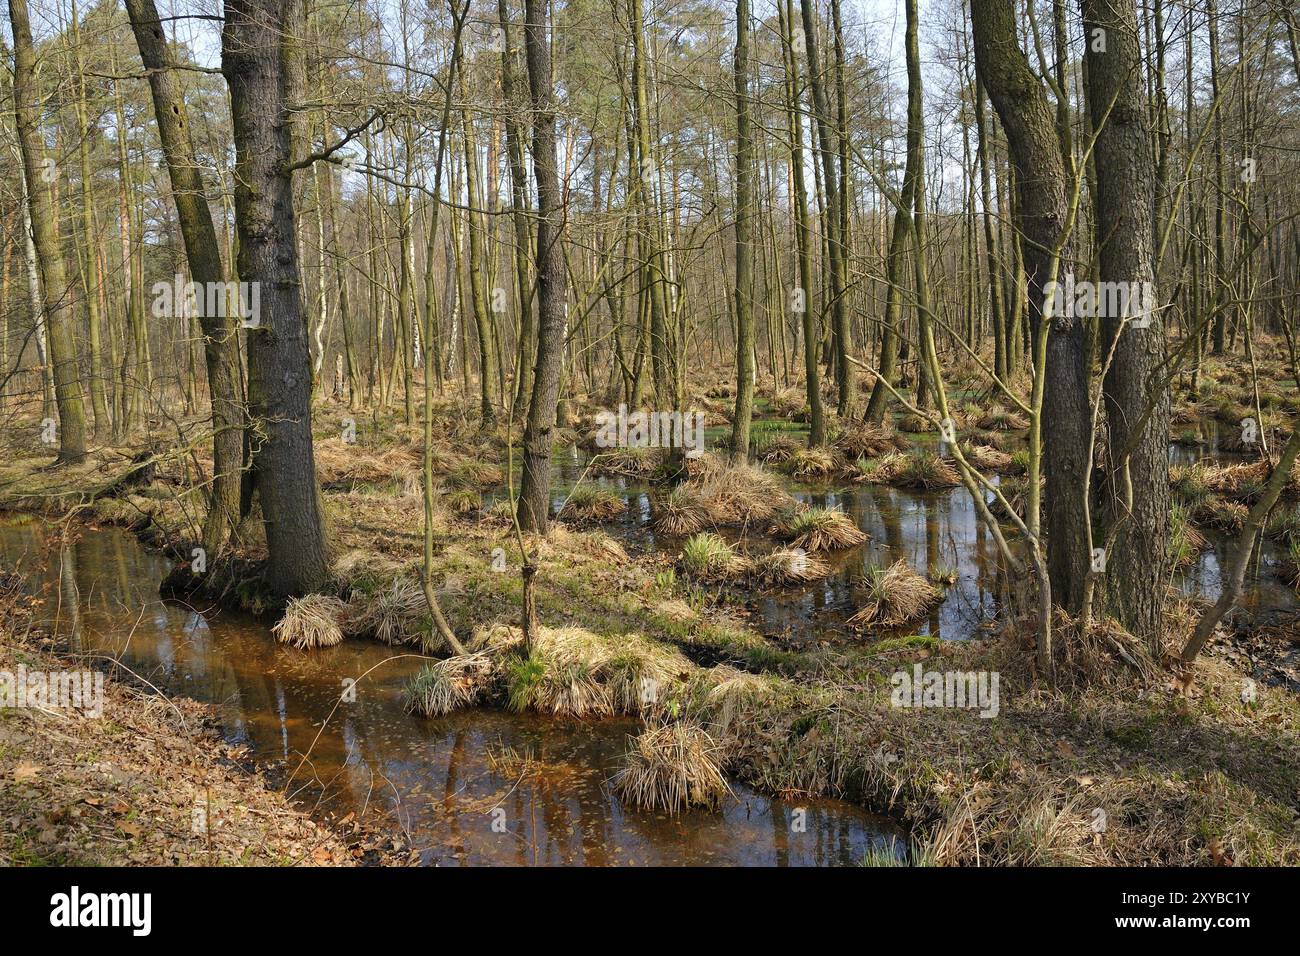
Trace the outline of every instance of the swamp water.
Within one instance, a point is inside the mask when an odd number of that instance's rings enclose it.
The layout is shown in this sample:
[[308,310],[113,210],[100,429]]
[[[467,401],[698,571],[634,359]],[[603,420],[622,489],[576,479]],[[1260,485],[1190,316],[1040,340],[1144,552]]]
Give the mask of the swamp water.
[[[302,805],[343,816],[352,811],[400,836],[428,864],[652,865],[837,865],[859,863],[871,846],[904,845],[903,833],[889,821],[838,800],[775,801],[733,783],[734,796],[719,813],[692,811],[677,817],[625,807],[606,785],[637,724],[632,720],[564,721],[478,708],[433,721],[405,714],[402,687],[421,661],[373,641],[351,641],[309,654],[276,644],[267,624],[243,615],[163,601],[156,590],[171,564],[118,528],[74,528],[73,540],[52,547],[41,523],[0,519],[0,565],[22,572],[33,588],[46,586],[46,615],[81,653],[111,657],[158,688],[214,704],[226,739],[247,747],[252,758],[273,766],[272,779],[293,779],[287,788]],[[355,703],[338,703],[347,679],[355,680]]]

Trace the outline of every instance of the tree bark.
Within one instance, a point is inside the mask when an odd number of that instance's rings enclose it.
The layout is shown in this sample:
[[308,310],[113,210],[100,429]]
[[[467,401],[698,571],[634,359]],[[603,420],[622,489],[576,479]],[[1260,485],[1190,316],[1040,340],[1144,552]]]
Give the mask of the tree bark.
[[753,257],[753,235],[754,147],[751,127],[748,82],[749,58],[749,0],[736,0],[736,44],[734,54],[734,83],[737,121],[735,207],[735,259],[736,281],[735,293],[737,338],[736,345],[737,388],[732,434],[731,458],[734,462],[747,462],[755,379],[753,298],[754,290]]
[[1170,396],[1159,370],[1164,358],[1164,334],[1155,291],[1153,227],[1155,169],[1146,125],[1147,111],[1134,0],[1081,0],[1085,32],[1104,30],[1105,44],[1089,43],[1087,101],[1096,137],[1095,152],[1098,186],[1096,201],[1100,255],[1100,280],[1143,289],[1139,303],[1131,304],[1128,324],[1123,315],[1101,315],[1104,356],[1117,336],[1121,336],[1103,384],[1108,432],[1108,476],[1102,521],[1109,528],[1121,522],[1112,555],[1107,555],[1105,582],[1108,609],[1130,632],[1159,646],[1165,601],[1164,581],[1170,508],[1168,465]]
[[563,210],[556,156],[556,134],[546,0],[525,0],[525,48],[533,118],[532,153],[538,200],[537,261],[537,291],[539,330],[532,392],[524,438],[523,470],[517,516],[521,529],[545,534],[549,523],[550,466],[564,346],[567,280],[561,247]]
[[[972,0],[972,16],[977,72],[1006,130],[1017,193],[1014,224],[1023,237],[1023,259],[1031,321],[1041,321],[1052,250],[1057,246],[1067,217],[1066,180],[1053,110],[1018,41],[1013,0]],[[1080,609],[1090,559],[1083,508],[1084,476],[1091,449],[1088,383],[1083,352],[1083,323],[1067,314],[1054,315],[1047,346],[1043,416],[1047,423],[1046,450],[1048,565],[1054,599],[1074,614]],[[1061,250],[1062,277],[1070,259],[1070,243]],[[1037,526],[1037,514],[1027,515],[1030,528]]]
[[232,123],[236,152],[235,205],[239,242],[238,271],[242,281],[259,284],[260,312],[248,336],[249,413],[256,429],[255,480],[262,507],[268,545],[267,584],[276,594],[293,595],[319,590],[330,578],[324,516],[317,489],[310,414],[311,366],[302,307],[291,168],[289,106],[298,96],[286,67],[285,44],[302,41],[303,0],[228,0],[222,38],[222,68],[230,89]]
[[77,353],[72,324],[70,287],[66,275],[57,217],[45,177],[47,171],[57,171],[46,157],[44,144],[39,128],[41,105],[35,77],[35,55],[26,0],[8,0],[14,43],[14,68],[13,85],[14,111],[37,261],[41,276],[42,308],[45,314],[59,423],[59,462],[70,462],[82,459],[86,450],[85,415]]
[[[192,280],[202,288],[225,281],[220,248],[195,155],[184,99],[154,0],[126,0],[126,7],[149,80],[159,136],[161,140]],[[214,470],[212,490],[203,535],[204,547],[214,556],[238,523],[244,422],[238,354],[238,309],[230,301],[214,315],[206,314],[207,295],[197,296],[198,316],[202,331],[212,411]]]

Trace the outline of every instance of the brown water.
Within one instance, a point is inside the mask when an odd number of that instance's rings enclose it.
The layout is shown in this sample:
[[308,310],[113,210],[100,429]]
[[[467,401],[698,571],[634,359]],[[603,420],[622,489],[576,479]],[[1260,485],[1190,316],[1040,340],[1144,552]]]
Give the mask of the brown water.
[[[803,503],[843,509],[871,539],[863,546],[826,556],[834,572],[826,579],[801,587],[762,591],[734,589],[720,596],[748,609],[751,624],[767,637],[794,644],[862,639],[863,635],[847,630],[844,621],[860,607],[869,568],[886,566],[901,558],[920,573],[949,580],[942,599],[926,617],[900,632],[868,634],[871,641],[901,633],[934,635],[950,641],[984,637],[994,626],[1005,584],[996,545],[981,520],[968,492],[961,487],[929,493],[872,485],[787,483],[788,492]],[[1286,556],[1277,542],[1261,537],[1248,570],[1239,606],[1251,619],[1266,622],[1295,614],[1300,601],[1275,573]],[[677,554],[684,541],[656,534],[651,527],[651,484],[624,479],[587,476],[582,480],[617,492],[629,506],[619,519],[606,527],[634,547]],[[1204,532],[1210,544],[1191,565],[1174,575],[1170,583],[1185,594],[1215,600],[1221,592],[1221,570],[1235,546],[1235,537],[1208,528]],[[1247,459],[1220,448],[1228,427],[1210,421],[1202,424],[1200,446],[1170,445],[1170,463],[1230,463]],[[557,457],[553,499],[556,509],[584,472],[588,457],[576,447]],[[751,531],[746,537],[723,528],[723,537],[759,552],[777,543]],[[1014,528],[1002,526],[1010,542],[1016,547]],[[937,442],[932,436],[916,436],[919,444]],[[1297,507],[1291,501],[1277,507]]]
[[[566,722],[479,708],[434,721],[412,716],[401,708],[401,687],[421,662],[375,642],[349,641],[335,648],[308,653],[277,645],[264,624],[239,614],[161,601],[156,590],[170,563],[119,529],[75,529],[73,540],[55,544],[43,525],[0,520],[0,566],[19,568],[35,587],[46,587],[48,616],[80,651],[108,656],[165,691],[216,704],[226,738],[246,746],[304,805],[341,816],[353,811],[401,834],[427,864],[621,864],[837,865],[860,862],[869,846],[905,843],[899,828],[846,802],[830,800],[773,801],[739,785],[721,813],[692,811],[675,818],[622,806],[605,785],[636,724],[629,720]],[[355,681],[355,702],[339,702],[349,680]]]

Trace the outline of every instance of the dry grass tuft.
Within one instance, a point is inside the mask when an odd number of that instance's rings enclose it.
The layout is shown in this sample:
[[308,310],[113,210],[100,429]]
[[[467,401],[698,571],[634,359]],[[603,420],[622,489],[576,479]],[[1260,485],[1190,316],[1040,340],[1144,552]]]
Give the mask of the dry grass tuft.
[[355,599],[358,607],[352,618],[352,628],[358,633],[370,634],[386,643],[396,645],[416,639],[423,631],[428,610],[421,586],[406,578],[397,578],[387,587],[376,590],[373,594]]
[[1194,563],[1199,554],[1209,546],[1209,542],[1201,532],[1197,530],[1191,522],[1186,506],[1175,500],[1172,504],[1168,549],[1171,562],[1175,568],[1184,568]]
[[784,470],[794,478],[804,481],[824,481],[836,474],[840,467],[840,463],[835,454],[829,449],[820,447],[799,449],[790,455],[783,464]]
[[942,591],[910,568],[905,561],[899,560],[886,569],[876,567],[868,570],[867,582],[868,594],[866,603],[848,619],[847,625],[857,628],[872,626],[887,628],[898,627],[923,617],[942,597]]
[[311,594],[301,598],[290,600],[282,618],[272,629],[278,641],[303,650],[336,646],[342,642],[344,634],[340,623],[347,611],[347,604],[335,597],[318,594]]
[[972,445],[963,450],[967,460],[976,470],[985,473],[1003,473],[1011,471],[1013,467],[1013,456],[989,445]]
[[468,488],[450,490],[442,496],[443,503],[453,514],[464,515],[482,508],[482,498],[479,490]]
[[573,489],[564,504],[559,514],[560,519],[578,524],[605,522],[616,518],[626,510],[626,502],[611,490],[581,483]]
[[804,446],[792,436],[781,431],[768,430],[759,433],[751,439],[751,449],[759,462],[766,465],[781,465]]
[[709,522],[709,515],[707,509],[695,499],[688,489],[679,486],[670,490],[667,494],[656,497],[653,501],[653,518],[652,523],[655,530],[661,533],[677,536],[691,535],[703,529]]
[[635,447],[623,448],[599,449],[591,461],[591,469],[594,474],[606,476],[618,476],[636,479],[647,479],[659,469],[665,458],[659,449]]
[[978,420],[977,424],[980,429],[999,431],[1017,431],[1029,428],[1029,422],[1019,413],[999,405],[995,405],[986,411]]
[[902,456],[903,461],[892,466],[894,472],[889,483],[897,487],[924,490],[935,490],[958,486],[961,482],[960,476],[953,464],[931,452],[925,450]]
[[681,486],[707,513],[712,522],[720,525],[749,523],[769,520],[782,506],[788,506],[793,500],[785,490],[779,478],[763,469],[749,465],[732,465],[724,467],[716,467],[700,479],[693,478]]
[[866,542],[870,537],[858,528],[848,515],[837,509],[811,507],[795,513],[774,530],[777,537],[789,541],[793,547],[812,552],[842,550],[855,547]]
[[719,746],[703,728],[693,723],[680,721],[649,728],[633,739],[623,767],[615,774],[611,782],[614,790],[626,801],[646,809],[655,809],[674,814],[691,807],[717,809],[730,790],[722,774],[718,758]]
[[473,705],[482,697],[492,681],[493,663],[489,655],[480,652],[454,656],[427,666],[412,679],[405,690],[405,704],[407,711],[426,717],[442,716],[460,708]]
[[804,584],[824,578],[831,572],[827,564],[803,549],[797,548],[776,548],[753,561],[753,574],[758,583],[766,586],[777,587]]
[[865,422],[850,425],[833,443],[835,448],[851,461],[861,458],[873,458],[892,453],[905,451],[911,447],[911,442],[892,427],[880,426]]

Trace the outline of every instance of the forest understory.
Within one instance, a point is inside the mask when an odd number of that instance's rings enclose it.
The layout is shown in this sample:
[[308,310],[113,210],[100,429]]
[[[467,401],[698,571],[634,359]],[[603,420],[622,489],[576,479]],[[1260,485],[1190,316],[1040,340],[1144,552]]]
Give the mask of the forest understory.
[[[0,664],[63,671],[78,661],[108,670],[108,713],[92,720],[19,703],[0,665],[0,818],[8,862],[510,865],[1300,865],[1300,27],[1292,3],[1213,0],[410,0],[221,0],[5,0],[0,93]],[[186,830],[183,811],[212,820],[226,827]]]
[[[1161,658],[1110,622],[1096,622],[1086,635],[1058,612],[1055,686],[1035,674],[1033,608],[1014,590],[980,631],[945,640],[916,630],[953,575],[943,566],[860,582],[866,621],[833,640],[793,642],[761,633],[747,599],[762,593],[790,596],[825,572],[819,559],[862,544],[834,540],[844,522],[798,521],[798,515],[824,511],[791,498],[787,487],[875,484],[955,483],[931,433],[833,424],[825,463],[811,462],[796,435],[802,406],[768,385],[760,399],[754,464],[736,467],[717,449],[690,461],[685,481],[668,482],[658,452],[595,449],[595,406],[573,408],[572,426],[559,432],[555,454],[593,447],[577,481],[556,491],[557,522],[545,536],[516,536],[510,515],[508,425],[482,429],[450,392],[435,405],[433,460],[438,490],[432,582],[442,611],[467,652],[449,657],[421,595],[422,533],[410,520],[421,508],[422,435],[393,410],[361,419],[340,402],[316,407],[315,434],[342,437],[348,417],[357,422],[356,438],[318,437],[316,453],[334,561],[329,589],[285,607],[259,580],[266,547],[257,522],[202,575],[191,573],[210,460],[187,438],[203,421],[177,422],[178,434],[92,449],[79,465],[53,465],[39,443],[8,447],[0,474],[0,507],[34,513],[75,535],[82,525],[122,525],[178,561],[168,592],[183,595],[200,584],[206,598],[268,616],[291,655],[342,640],[378,640],[431,658],[410,686],[410,708],[433,719],[464,706],[532,710],[574,722],[622,712],[640,718],[645,733],[629,745],[624,797],[676,812],[705,813],[722,799],[727,778],[775,795],[840,795],[906,824],[912,862],[936,864],[1294,864],[1300,860],[1295,794],[1300,791],[1295,615],[1223,628],[1190,671],[1171,666],[1205,600],[1173,595]],[[1176,469],[1171,479],[1193,553],[1224,518],[1257,493],[1259,458]],[[923,667],[1001,674],[1000,711],[991,721],[975,710],[890,707],[890,675]],[[972,395],[963,412],[1001,466],[1003,490],[1014,484],[1024,434],[996,407]],[[1188,433],[1217,414],[1239,421],[1238,369],[1225,363],[1207,370],[1204,398],[1177,409]],[[521,655],[521,544],[535,566],[537,631],[530,653]],[[636,524],[661,531],[656,545],[621,523],[630,495],[615,483],[631,475],[647,487],[652,512]],[[1296,540],[1297,470],[1268,532],[1285,545]],[[705,374],[694,398],[707,414],[726,420],[727,385]],[[1295,389],[1280,389],[1264,402],[1283,411],[1297,405]],[[646,676],[657,684],[652,702],[637,691]],[[794,540],[806,545],[809,561],[791,561]],[[1295,567],[1270,572],[1296,586]],[[826,544],[798,535],[822,527]],[[176,728],[163,722],[153,735],[166,740]]]

